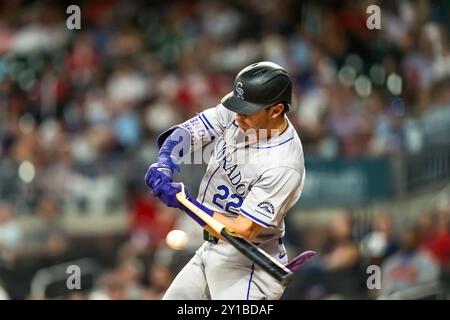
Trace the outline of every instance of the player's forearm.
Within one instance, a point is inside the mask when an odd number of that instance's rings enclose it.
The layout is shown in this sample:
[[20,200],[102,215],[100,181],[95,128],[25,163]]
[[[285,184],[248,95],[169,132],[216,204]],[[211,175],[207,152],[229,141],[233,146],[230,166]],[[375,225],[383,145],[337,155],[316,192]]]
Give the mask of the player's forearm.
[[236,218],[230,218],[220,213],[214,212],[213,218],[222,223],[226,227],[230,230],[239,235],[251,241],[254,240],[259,233],[263,228],[252,221],[240,215]]
[[[184,192],[185,201],[179,199],[172,201],[170,196],[166,199],[169,206],[171,205],[179,208],[185,212],[202,227],[216,237],[223,239],[218,233],[219,228],[215,228],[216,232],[211,229],[208,225],[208,221],[212,218],[231,231],[250,241],[254,240],[259,233],[263,228],[258,224],[242,215],[239,215],[235,218],[230,218],[207,207],[201,203],[184,191],[182,183],[176,192]],[[200,215],[195,213],[195,209],[190,208],[192,204],[204,214]],[[204,215],[208,215],[210,217],[202,216]],[[214,221],[209,221],[211,224]]]

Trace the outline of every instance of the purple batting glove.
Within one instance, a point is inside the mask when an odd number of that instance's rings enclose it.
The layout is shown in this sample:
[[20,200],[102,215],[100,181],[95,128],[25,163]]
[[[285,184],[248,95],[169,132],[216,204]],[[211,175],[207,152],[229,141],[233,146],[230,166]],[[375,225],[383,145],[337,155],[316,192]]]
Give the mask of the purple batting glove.
[[186,198],[196,206],[203,210],[206,213],[211,216],[213,216],[214,212],[200,203],[194,198],[191,196],[182,183],[169,183],[171,182],[162,184],[158,198],[169,207],[175,207],[185,212],[195,221],[201,226],[203,227],[207,224],[203,220],[182,204],[178,200],[175,195],[179,192],[183,192]]
[[297,271],[301,267],[308,261],[317,254],[313,251],[305,251],[298,255],[285,265],[287,268],[293,272]]
[[155,194],[166,206],[174,208],[179,208],[183,207],[176,197],[176,194],[181,191],[182,191],[183,188],[181,184],[179,183],[164,182],[159,185],[154,192]]
[[147,171],[145,177],[145,181],[147,185],[155,196],[159,196],[161,186],[166,183],[171,181],[172,177],[172,173],[171,169],[157,163],[150,165]]
[[152,193],[154,196],[159,197],[162,191],[167,192],[168,188],[167,184],[171,183],[171,180],[163,173],[158,170],[152,169],[151,175],[153,180],[152,181],[153,183],[151,189]]

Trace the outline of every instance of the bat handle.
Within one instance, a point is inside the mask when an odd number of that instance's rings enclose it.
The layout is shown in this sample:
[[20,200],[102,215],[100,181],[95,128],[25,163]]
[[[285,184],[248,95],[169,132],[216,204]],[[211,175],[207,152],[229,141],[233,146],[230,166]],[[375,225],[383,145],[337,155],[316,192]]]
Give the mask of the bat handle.
[[181,191],[179,192],[182,192],[185,196],[185,188],[184,183],[180,183],[181,187]]

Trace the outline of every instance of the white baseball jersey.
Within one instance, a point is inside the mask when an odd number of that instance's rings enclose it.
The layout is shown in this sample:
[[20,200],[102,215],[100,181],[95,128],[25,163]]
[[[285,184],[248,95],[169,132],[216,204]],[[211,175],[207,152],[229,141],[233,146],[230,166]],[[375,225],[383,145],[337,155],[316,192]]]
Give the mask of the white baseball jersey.
[[235,114],[219,104],[217,107],[206,110],[180,126],[190,131],[192,139],[191,143],[194,150],[214,140],[214,149],[205,174],[201,182],[197,199],[210,209],[230,217],[236,217],[239,213],[265,227],[254,242],[264,242],[282,237],[284,233],[284,217],[286,213],[298,200],[302,191],[302,181],[304,177],[304,160],[301,142],[292,124],[288,120],[288,127],[282,134],[272,138],[249,143],[244,140],[245,135],[235,122]]
[[[302,145],[296,131],[288,120],[288,127],[284,132],[270,139],[258,140],[252,143],[245,140],[245,135],[235,122],[235,114],[220,104],[216,107],[206,110],[179,126],[189,131],[191,136],[191,151],[206,145],[213,148],[206,172],[201,183],[197,199],[210,209],[224,214],[230,218],[241,214],[264,227],[255,240],[263,250],[285,264],[288,260],[284,246],[280,240],[284,234],[284,218],[287,211],[294,205],[301,195],[305,175]],[[215,244],[206,241],[197,251],[195,255],[177,276],[162,299],[245,299],[249,300],[264,299],[279,299],[284,292],[284,288],[281,284],[226,242],[220,241]]]

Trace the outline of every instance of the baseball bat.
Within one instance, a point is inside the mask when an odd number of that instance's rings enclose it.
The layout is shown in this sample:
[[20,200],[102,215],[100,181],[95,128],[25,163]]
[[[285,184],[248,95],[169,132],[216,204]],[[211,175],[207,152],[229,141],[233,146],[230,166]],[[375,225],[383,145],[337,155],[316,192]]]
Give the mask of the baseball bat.
[[249,241],[228,229],[221,223],[206,213],[201,209],[188,200],[183,192],[176,193],[177,200],[199,217],[215,231],[235,247],[243,254],[286,287],[292,280],[293,273],[281,263],[261,249]]

